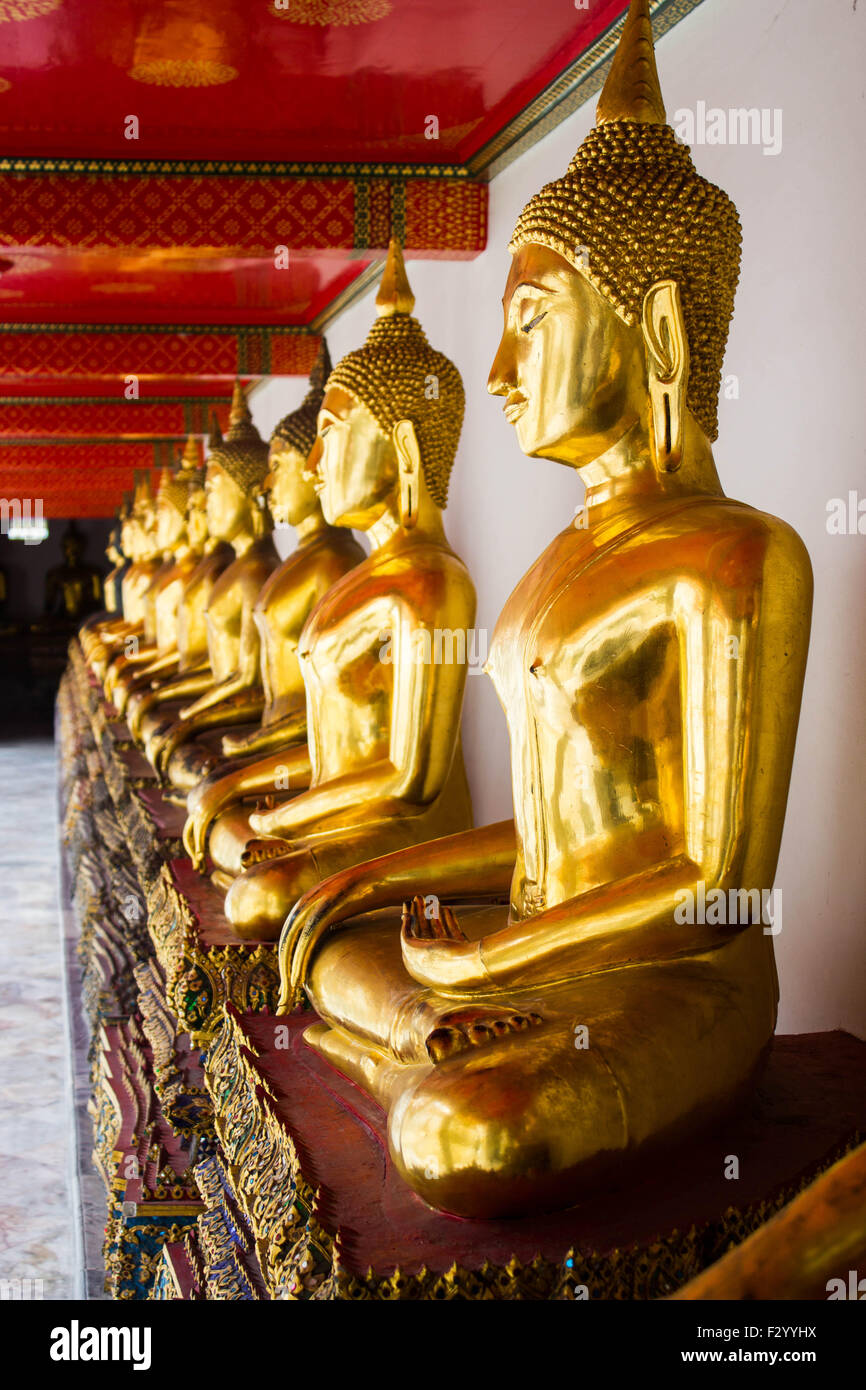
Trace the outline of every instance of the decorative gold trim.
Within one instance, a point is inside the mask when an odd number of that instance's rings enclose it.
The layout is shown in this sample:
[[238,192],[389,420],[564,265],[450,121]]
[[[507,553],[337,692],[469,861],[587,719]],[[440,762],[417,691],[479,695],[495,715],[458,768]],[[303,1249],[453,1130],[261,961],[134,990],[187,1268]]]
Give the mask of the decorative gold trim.
[[172,406],[212,407],[216,406],[229,405],[231,400],[231,390],[229,386],[225,395],[191,396],[186,395],[170,396],[151,396],[141,397],[134,400],[119,399],[115,396],[0,396],[0,409],[5,406],[106,406],[115,407],[119,405]]
[[445,179],[466,180],[472,177],[467,167],[459,164],[425,164],[377,162],[308,162],[185,160],[124,160],[31,156],[7,156],[0,159],[0,174],[44,174],[99,175],[114,177],[135,175],[196,177],[297,178],[319,177],[350,180],[376,178],[401,179]]
[[31,322],[13,323],[0,321],[0,333],[36,333],[113,334],[117,333],[162,335],[166,334],[201,335],[205,334],[232,335],[242,337],[256,334],[265,335],[316,337],[309,325],[264,324],[260,325],[192,324],[145,324],[111,323],[107,324],[85,323]]

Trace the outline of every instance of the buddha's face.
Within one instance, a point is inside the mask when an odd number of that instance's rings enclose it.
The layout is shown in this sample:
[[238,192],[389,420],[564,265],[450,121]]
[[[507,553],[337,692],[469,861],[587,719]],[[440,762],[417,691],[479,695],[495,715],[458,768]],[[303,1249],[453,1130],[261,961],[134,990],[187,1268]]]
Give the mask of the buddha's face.
[[205,486],[207,523],[210,535],[220,540],[231,541],[247,526],[249,515],[249,502],[241,488],[218,463],[211,461],[207,466]]
[[307,462],[307,471],[313,476],[325,518],[331,524],[367,530],[384,514],[397,489],[397,459],[392,441],[382,430],[366,407],[341,388],[327,389],[319,414],[317,439]]
[[122,522],[120,534],[120,540],[121,548],[125,557],[132,559],[135,557],[135,550],[136,540],[135,533],[137,524],[132,516],[127,516]]
[[191,498],[187,518],[187,532],[189,545],[195,553],[202,551],[208,538],[208,523],[206,509],[206,494],[203,488],[196,488]]
[[271,444],[269,452],[269,471],[265,483],[268,494],[268,504],[275,523],[297,526],[310,515],[317,505],[315,480],[306,470],[306,458],[300,451],[276,438]]
[[137,511],[137,533],[139,552],[139,558],[146,562],[154,557],[158,551],[156,532],[156,510],[152,501],[147,501],[139,504]]
[[182,534],[184,525],[183,518],[174,506],[166,500],[160,499],[157,504],[156,538],[158,547],[162,552],[173,549],[180,539]]
[[505,398],[505,415],[515,428],[520,446],[527,455],[551,458],[578,468],[595,460],[613,446],[640,417],[641,401],[647,401],[646,360],[640,328],[630,328],[584,276],[555,251],[530,243],[514,255],[503,300],[505,320],[503,334],[488,380],[488,392]]

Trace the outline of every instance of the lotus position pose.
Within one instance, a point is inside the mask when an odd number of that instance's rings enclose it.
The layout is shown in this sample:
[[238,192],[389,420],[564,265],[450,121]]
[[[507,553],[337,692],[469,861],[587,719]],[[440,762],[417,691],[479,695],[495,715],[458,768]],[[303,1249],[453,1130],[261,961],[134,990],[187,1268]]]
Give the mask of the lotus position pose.
[[[720,190],[703,180],[665,122],[646,0],[634,0],[592,131],[563,177],[534,196],[517,221],[504,300],[505,326],[489,379],[526,454],[574,467],[586,486],[585,504],[518,584],[499,618],[488,664],[511,730],[514,819],[346,870],[305,894],[286,922],[280,945],[283,1009],[307,995],[321,1018],[307,1040],[382,1104],[392,1158],[407,1182],[434,1207],[471,1218],[514,1215],[575,1202],[593,1181],[716,1118],[748,1087],[775,1027],[777,995],[772,938],[756,909],[756,894],[772,887],[780,844],[806,660],[811,607],[811,564],[800,540],[784,522],[724,497],[713,461],[720,373],[739,267],[740,233],[735,207]],[[472,908],[473,899],[498,895],[510,905]]]
[[177,649],[177,628],[179,608],[184,588],[201,558],[206,535],[202,509],[194,505],[195,494],[203,494],[203,476],[196,439],[190,435],[177,471],[164,470],[156,498],[157,540],[165,560],[145,594],[144,641],[139,644],[137,651],[115,657],[109,666],[105,681],[105,693],[120,713],[124,713],[129,695],[164,669]]
[[94,672],[100,679],[104,679],[109,660],[119,649],[134,651],[144,632],[145,595],[161,563],[156,533],[156,514],[148,471],[137,473],[132,503],[121,523],[121,548],[131,562],[123,576],[121,587],[122,614],[116,617],[85,624],[79,635],[86,659]]
[[307,743],[284,755],[280,788],[308,787],[270,810],[249,816],[252,840],[245,853],[251,866],[236,878],[226,897],[226,914],[236,933],[249,938],[275,938],[290,907],[305,889],[337,869],[383,852],[471,826],[471,806],[459,738],[466,661],[436,660],[435,634],[465,634],[474,621],[475,593],[467,570],[447,542],[441,518],[463,418],[464,394],[456,367],[430,346],[412,311],[414,303],[398,245],[392,243],[377,301],[378,317],[363,348],[346,356],[330,376],[318,420],[318,439],[309,460],[328,523],[367,532],[372,554],[335,585],[313,611],[301,635],[299,655],[306,691]]
[[210,855],[216,866],[214,881],[226,889],[242,867],[241,855],[252,834],[248,820],[258,798],[275,793],[288,750],[306,747],[306,697],[298,656],[300,634],[313,608],[335,583],[366,557],[349,529],[330,526],[324,519],[313,476],[305,471],[307,458],[315,442],[318,413],[331,367],[324,339],[308,392],[300,407],[277,425],[270,441],[270,471],[265,483],[272,520],[296,527],[298,547],[263,586],[252,614],[262,641],[260,659],[265,705],[261,724],[251,731],[225,735],[221,744],[225,761],[189,794],[184,843],[195,865],[203,869],[205,845],[209,837]]
[[[219,734],[226,728],[260,720],[264,701],[259,671],[259,634],[253,619],[253,608],[263,585],[280,563],[271,534],[271,519],[265,507],[262,488],[268,469],[268,450],[252,420],[242,385],[236,382],[229,427],[225,440],[209,454],[205,484],[208,526],[211,536],[230,543],[236,557],[214,584],[206,611],[209,670],[170,682],[176,696],[198,695],[197,699],[180,707],[179,716],[167,728],[160,724],[150,735],[145,748],[156,772],[184,797],[219,760]],[[219,732],[209,744],[202,736],[212,729]]]

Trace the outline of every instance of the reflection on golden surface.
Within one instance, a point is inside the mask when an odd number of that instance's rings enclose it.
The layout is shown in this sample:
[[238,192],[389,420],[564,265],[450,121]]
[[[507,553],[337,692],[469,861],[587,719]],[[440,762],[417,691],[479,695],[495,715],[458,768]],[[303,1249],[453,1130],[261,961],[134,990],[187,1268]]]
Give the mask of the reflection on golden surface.
[[738,270],[739,228],[733,204],[698,174],[666,125],[648,33],[648,0],[633,0],[598,119],[566,175],[532,200],[518,221],[504,298],[504,329],[488,381],[526,454],[574,467],[587,489],[584,505],[517,584],[498,620],[487,666],[509,723],[515,821],[467,831],[346,870],[304,893],[286,920],[279,947],[283,1009],[308,997],[321,1017],[306,1039],[387,1110],[390,1155],[406,1181],[431,1205],[469,1218],[514,1215],[573,1203],[597,1181],[726,1113],[752,1084],[775,1026],[778,993],[772,939],[757,915],[682,914],[683,904],[771,890],[780,846],[807,654],[812,600],[811,563],[799,537],[782,521],[724,496],[712,454],[721,366]]

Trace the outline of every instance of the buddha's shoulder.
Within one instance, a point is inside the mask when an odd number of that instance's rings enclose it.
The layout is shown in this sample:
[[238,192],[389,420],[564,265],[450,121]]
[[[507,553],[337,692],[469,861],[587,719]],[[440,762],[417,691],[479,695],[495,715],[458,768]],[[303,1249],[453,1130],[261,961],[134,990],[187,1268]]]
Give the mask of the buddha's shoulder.
[[811,564],[808,552],[799,534],[781,518],[730,498],[721,497],[700,499],[679,512],[668,524],[660,520],[657,524],[662,534],[672,528],[683,541],[690,540],[698,553],[704,552],[710,572],[731,580],[758,570],[787,570],[811,581]]

